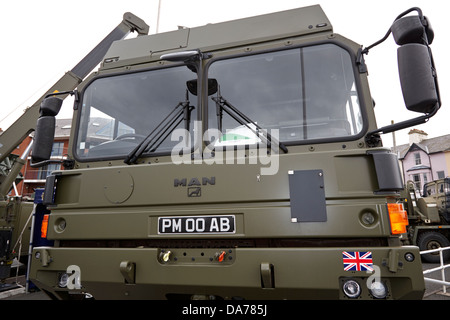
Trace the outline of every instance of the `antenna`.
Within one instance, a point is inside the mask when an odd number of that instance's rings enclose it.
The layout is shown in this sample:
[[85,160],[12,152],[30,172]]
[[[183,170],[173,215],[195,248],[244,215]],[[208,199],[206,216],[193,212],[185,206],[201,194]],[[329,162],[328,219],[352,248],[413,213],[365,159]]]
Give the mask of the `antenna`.
[[159,33],[159,29],[160,17],[161,1],[162,0],[158,0],[158,10],[157,19],[156,34]]

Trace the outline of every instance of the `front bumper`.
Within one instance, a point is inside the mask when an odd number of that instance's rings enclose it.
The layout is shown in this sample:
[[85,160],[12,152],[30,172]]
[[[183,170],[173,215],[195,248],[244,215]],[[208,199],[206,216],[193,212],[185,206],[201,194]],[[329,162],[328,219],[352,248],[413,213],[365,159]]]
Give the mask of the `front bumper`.
[[[210,297],[228,299],[349,299],[344,293],[342,287],[344,282],[349,279],[357,281],[361,287],[361,293],[356,299],[374,299],[367,286],[367,280],[379,279],[387,286],[388,292],[386,299],[422,299],[425,289],[418,247],[412,247],[374,248],[292,248],[230,248],[216,249],[180,248],[168,249],[146,248],[68,248],[40,247],[33,250],[30,274],[31,281],[42,290],[55,299],[69,299],[80,294],[88,293],[96,299],[161,299],[203,297]],[[343,252],[371,252],[372,272],[364,268],[347,268],[343,260]],[[69,286],[61,287],[58,283],[61,275],[75,269],[79,271],[77,275],[69,273]]]

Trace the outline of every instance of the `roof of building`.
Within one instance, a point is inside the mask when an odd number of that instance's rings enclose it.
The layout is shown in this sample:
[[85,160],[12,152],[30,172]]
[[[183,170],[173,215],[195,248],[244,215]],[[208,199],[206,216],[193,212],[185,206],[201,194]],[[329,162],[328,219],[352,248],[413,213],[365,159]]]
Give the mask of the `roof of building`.
[[[90,119],[88,126],[88,136],[95,136],[106,137],[110,135],[112,120],[110,119],[98,117],[95,117]],[[55,138],[69,138],[71,131],[72,119],[56,119],[55,134]]]
[[69,137],[70,135],[71,129],[72,119],[56,119],[55,133],[55,137]]
[[404,159],[409,151],[420,149],[429,154],[441,152],[450,151],[450,134],[445,135],[433,138],[423,140],[419,143],[407,144],[400,145],[396,147],[394,151],[398,152],[399,156],[399,159]]

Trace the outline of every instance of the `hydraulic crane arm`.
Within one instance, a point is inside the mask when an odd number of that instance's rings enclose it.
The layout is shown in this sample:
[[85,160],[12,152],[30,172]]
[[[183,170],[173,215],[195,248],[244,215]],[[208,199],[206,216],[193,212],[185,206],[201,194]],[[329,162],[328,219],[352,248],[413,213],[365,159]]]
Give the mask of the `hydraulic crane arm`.
[[39,108],[43,99],[47,94],[55,92],[55,90],[62,91],[70,91],[75,89],[82,81],[102,60],[110,46],[114,41],[123,39],[129,32],[137,31],[139,35],[147,35],[150,27],[142,20],[131,13],[125,13],[122,22],[107,36],[69,72],[64,75],[41,97],[30,107],[26,109],[23,115],[4,132],[0,137],[0,163],[5,157],[9,155],[16,146],[20,144],[27,135],[34,131],[39,114]]
[[[45,94],[41,97],[30,107],[26,109],[21,117],[16,120],[13,124],[0,135],[0,163],[4,160],[31,132],[35,130],[36,122],[39,117],[39,111],[41,103],[45,96],[56,91],[73,91],[83,80],[102,60],[107,51],[113,42],[124,38],[131,32],[135,31],[140,35],[147,35],[150,27],[142,20],[128,11],[123,17],[123,21],[114,29],[89,53],[71,70],[62,76],[54,85],[49,88]],[[0,191],[9,190],[9,180],[14,181],[15,177],[11,177],[11,179],[6,179],[6,177],[0,177]],[[0,192],[0,198],[5,195]],[[67,95],[62,97],[64,99]]]

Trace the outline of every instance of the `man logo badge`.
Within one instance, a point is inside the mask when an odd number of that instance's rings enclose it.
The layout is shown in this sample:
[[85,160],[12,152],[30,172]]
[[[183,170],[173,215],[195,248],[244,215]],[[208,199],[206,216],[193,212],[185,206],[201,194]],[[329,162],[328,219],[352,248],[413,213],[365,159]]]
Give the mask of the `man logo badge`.
[[187,196],[190,197],[201,197],[201,186],[214,185],[215,185],[215,177],[209,177],[196,178],[194,177],[189,180],[186,178],[178,179],[174,179],[174,187],[178,188],[179,187],[187,187]]
[[201,197],[201,187],[189,187],[188,190],[188,197]]

